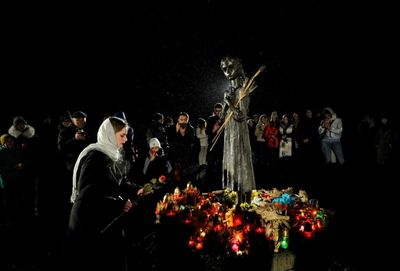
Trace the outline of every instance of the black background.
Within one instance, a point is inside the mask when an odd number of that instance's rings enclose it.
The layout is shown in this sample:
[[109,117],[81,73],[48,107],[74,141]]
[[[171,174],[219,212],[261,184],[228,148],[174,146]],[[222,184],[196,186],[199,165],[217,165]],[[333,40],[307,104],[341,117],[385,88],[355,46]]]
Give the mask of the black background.
[[[319,112],[326,106],[330,106],[343,118],[346,158],[352,162],[359,158],[352,147],[357,122],[366,111],[376,115],[384,111],[394,114],[397,102],[394,96],[398,88],[394,82],[396,66],[395,53],[398,32],[393,15],[394,8],[378,2],[297,0],[277,1],[244,1],[240,2],[208,0],[158,3],[151,1],[141,3],[133,1],[129,6],[105,5],[71,5],[67,3],[25,6],[3,7],[2,52],[3,69],[0,114],[0,133],[5,132],[11,124],[13,115],[21,115],[34,125],[48,113],[56,119],[66,110],[87,112],[92,123],[117,110],[125,111],[134,128],[147,125],[153,113],[160,112],[175,117],[179,111],[186,111],[193,117],[204,117],[209,115],[215,102],[220,101],[227,82],[219,68],[220,59],[228,54],[240,57],[249,76],[264,64],[267,68],[257,79],[258,87],[254,93],[250,108],[252,113],[291,112],[309,107]],[[386,193],[392,178],[391,171],[370,173],[365,165],[359,167],[354,167],[338,176],[321,174],[307,185],[324,190],[324,196],[332,201],[338,211],[338,220],[346,222],[336,226],[338,241],[337,249],[349,258],[366,264],[378,258],[377,252],[388,253],[385,258],[395,259],[386,248],[391,238],[382,237],[382,229],[391,229],[386,218],[393,216],[394,197]]]
[[332,106],[342,117],[359,118],[366,110],[375,113],[392,110],[394,102],[390,95],[393,91],[388,64],[393,60],[390,51],[395,37],[391,31],[393,27],[390,7],[347,1],[248,1],[242,2],[210,1],[170,2],[163,4],[152,2],[137,3],[129,6],[105,5],[85,5],[21,6],[5,9],[4,54],[4,84],[1,109],[2,127],[8,127],[13,115],[23,115],[31,122],[48,114],[57,117],[66,110],[80,110],[99,118],[118,110],[124,110],[133,123],[155,112],[161,112],[174,117],[178,111],[186,111],[193,116],[208,116],[214,103],[220,101],[227,83],[219,68],[219,59],[228,54],[239,56],[243,61],[246,72],[251,76],[262,64],[268,67],[258,78],[258,88],[253,95],[251,113],[290,112],[310,107],[319,112],[324,106]]

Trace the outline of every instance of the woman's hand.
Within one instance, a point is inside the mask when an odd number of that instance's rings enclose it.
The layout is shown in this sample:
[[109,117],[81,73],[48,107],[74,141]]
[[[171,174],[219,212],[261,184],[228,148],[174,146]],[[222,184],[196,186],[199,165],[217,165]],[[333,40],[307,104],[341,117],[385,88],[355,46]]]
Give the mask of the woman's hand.
[[141,188],[137,191],[137,195],[140,196],[144,195],[144,188]]
[[133,206],[132,202],[128,199],[125,203],[123,210],[125,213],[129,211],[132,207]]

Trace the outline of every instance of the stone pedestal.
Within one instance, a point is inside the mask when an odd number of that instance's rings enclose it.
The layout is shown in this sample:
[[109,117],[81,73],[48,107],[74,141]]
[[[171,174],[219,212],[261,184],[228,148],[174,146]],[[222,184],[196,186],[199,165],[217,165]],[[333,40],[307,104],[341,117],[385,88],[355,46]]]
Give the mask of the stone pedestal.
[[288,250],[282,252],[274,254],[272,259],[271,270],[269,271],[285,271],[294,270],[295,262],[296,257],[294,253]]

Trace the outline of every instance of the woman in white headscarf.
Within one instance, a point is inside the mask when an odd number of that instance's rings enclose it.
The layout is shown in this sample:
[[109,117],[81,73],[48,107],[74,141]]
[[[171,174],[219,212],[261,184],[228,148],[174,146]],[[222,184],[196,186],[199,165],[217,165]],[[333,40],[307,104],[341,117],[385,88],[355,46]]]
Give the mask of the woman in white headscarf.
[[71,257],[70,262],[74,262],[73,266],[88,270],[104,269],[109,270],[126,270],[126,252],[123,228],[120,222],[124,219],[118,219],[116,223],[111,223],[122,214],[129,211],[133,203],[126,197],[127,191],[133,189],[123,178],[117,167],[117,162],[120,157],[120,149],[127,140],[128,126],[125,120],[115,117],[111,117],[104,120],[97,133],[97,142],[86,147],[80,154],[76,162],[73,173],[73,189],[71,199],[73,204],[69,222],[69,235]]

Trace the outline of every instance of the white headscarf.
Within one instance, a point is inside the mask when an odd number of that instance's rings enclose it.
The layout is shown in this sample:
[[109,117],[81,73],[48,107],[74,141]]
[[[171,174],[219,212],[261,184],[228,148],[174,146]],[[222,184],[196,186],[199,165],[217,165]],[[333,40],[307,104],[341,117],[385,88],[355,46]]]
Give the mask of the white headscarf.
[[70,199],[73,204],[78,196],[77,183],[77,172],[81,159],[88,154],[91,150],[97,150],[102,152],[108,156],[114,161],[118,160],[120,156],[119,148],[116,142],[116,137],[114,129],[108,117],[100,126],[97,135],[97,143],[90,144],[84,149],[82,151],[78,157],[73,170],[73,183],[72,194]]

